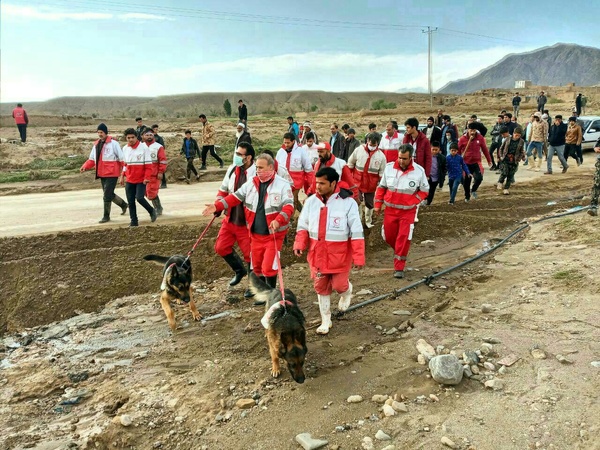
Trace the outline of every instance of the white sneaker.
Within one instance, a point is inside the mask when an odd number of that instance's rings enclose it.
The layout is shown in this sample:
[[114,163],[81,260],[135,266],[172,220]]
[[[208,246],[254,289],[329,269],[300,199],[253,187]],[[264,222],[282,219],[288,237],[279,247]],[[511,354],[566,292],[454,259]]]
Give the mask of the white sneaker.
[[340,294],[340,298],[338,304],[338,310],[343,312],[347,310],[350,305],[352,298],[353,287],[351,283],[349,281],[349,287],[347,291]]
[[317,328],[316,333],[323,335],[327,334],[332,326],[331,318],[330,299],[330,295],[318,295],[319,307],[322,321],[321,325]]

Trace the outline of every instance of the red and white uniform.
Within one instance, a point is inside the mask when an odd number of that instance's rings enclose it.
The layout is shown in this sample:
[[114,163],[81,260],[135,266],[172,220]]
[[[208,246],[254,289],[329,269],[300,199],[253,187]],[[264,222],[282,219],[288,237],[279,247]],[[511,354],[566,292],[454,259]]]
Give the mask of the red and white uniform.
[[251,256],[253,269],[257,276],[263,275],[268,277],[276,275],[278,267],[275,262],[275,253],[280,250],[285,236],[289,227],[289,222],[294,210],[294,202],[292,188],[289,182],[275,174],[269,183],[264,200],[264,207],[267,225],[276,220],[281,225],[275,236],[275,243],[272,235],[262,235],[251,232],[258,208],[260,180],[256,177],[252,178],[236,191],[215,202],[216,211],[221,211],[244,203],[244,209],[248,230],[251,234]]
[[100,140],[96,140],[90,153],[89,158],[82,166],[84,170],[89,170],[97,166],[97,177],[102,178],[118,177],[121,173],[123,167],[124,155],[119,143],[110,136],[107,136],[103,146],[99,153],[99,158],[96,162],[97,146]]
[[293,181],[293,190],[307,189],[308,182],[313,169],[309,156],[305,149],[294,142],[293,148],[289,151],[283,147],[279,149],[275,158],[279,165],[286,168]]
[[[345,182],[350,189],[356,194],[356,188],[352,173],[346,162],[342,159],[336,157],[332,153],[330,159],[326,162],[325,166],[334,168],[338,174],[341,181]],[[321,161],[319,158],[312,173],[307,194],[308,195],[316,194],[316,182],[315,175],[321,167]]]
[[387,164],[375,195],[375,209],[381,209],[385,205],[382,233],[383,238],[394,250],[394,270],[403,271],[405,267],[414,228],[414,221],[418,205],[428,197],[429,185],[424,169],[412,161],[407,169],[403,171],[397,161]]
[[353,261],[356,266],[363,266],[365,262],[365,250],[363,230],[356,201],[354,201],[348,191],[337,189],[324,203],[322,197],[318,194],[312,196],[307,199],[298,220],[297,232],[294,244],[294,250],[305,250],[308,246],[308,253],[307,257],[316,292],[321,295],[330,295],[333,289],[340,293],[348,291],[349,287],[349,274]]
[[348,161],[348,166],[353,172],[354,181],[357,186],[359,191],[365,193],[374,193],[384,172],[386,165],[386,158],[382,151],[378,148],[369,151],[368,145],[361,145],[353,152]]
[[164,174],[167,168],[167,160],[165,150],[163,146],[154,140],[151,144],[143,143],[142,145],[146,146],[149,150],[152,161],[152,169],[150,181],[146,186],[146,197],[151,200],[157,197],[161,183],[162,182],[158,178],[158,173]]
[[125,145],[123,148],[124,163],[123,172],[128,183],[137,184],[141,183],[145,180],[150,180],[152,172],[152,161],[148,147],[137,141],[134,146]]
[[15,120],[15,124],[19,125],[28,124],[28,117],[26,111],[21,107],[15,107],[12,112],[12,116]]
[[398,150],[403,141],[404,135],[395,130],[393,135],[391,137],[386,133],[384,133],[381,140],[379,144],[379,149],[383,151],[384,154],[388,163],[398,160]]
[[302,147],[307,153],[309,157],[309,161],[310,161],[313,168],[313,170],[319,158],[318,151],[318,144],[313,143],[313,144],[310,148],[307,143]]
[[432,156],[431,149],[431,145],[425,134],[419,131],[416,139],[413,139],[411,135],[407,134],[404,137],[403,144],[409,144],[413,146],[414,151],[413,153],[415,162],[422,167],[423,167],[428,178],[431,173]]

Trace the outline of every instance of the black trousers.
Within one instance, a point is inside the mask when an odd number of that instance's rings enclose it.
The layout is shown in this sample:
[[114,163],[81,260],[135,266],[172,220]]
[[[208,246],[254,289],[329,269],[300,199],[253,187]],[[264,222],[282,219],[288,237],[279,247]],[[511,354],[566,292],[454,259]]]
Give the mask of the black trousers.
[[138,223],[137,210],[136,205],[136,201],[150,214],[152,214],[153,209],[152,207],[145,198],[146,189],[146,185],[142,183],[131,183],[127,182],[125,186],[126,195],[129,206],[129,211],[131,223],[137,225]]
[[494,155],[500,147],[500,143],[493,141],[492,140],[489,151],[491,158],[492,162],[492,166],[494,166],[496,165],[494,157]]
[[429,191],[428,196],[426,200],[426,204],[429,205],[431,204],[434,198],[435,194],[437,188],[440,184],[439,180],[434,182],[430,178],[428,179],[429,185]]
[[114,192],[118,181],[118,177],[110,177],[106,178],[101,178],[101,184],[103,191],[103,202],[112,202],[115,197],[115,193]]
[[27,128],[27,124],[17,124],[17,125],[21,140],[21,142],[25,143],[26,141]]
[[205,166],[208,152],[219,162],[219,164],[223,165],[223,160],[219,157],[215,151],[215,146],[213,145],[206,145],[208,146],[203,146],[202,149],[201,155],[202,165]]
[[564,156],[567,161],[570,156],[578,162],[582,162],[582,152],[581,145],[571,144],[565,144]]
[[191,175],[192,171],[197,177],[198,175],[198,173],[193,164],[194,158],[187,158],[187,178],[189,179]]
[[[463,186],[465,193],[465,198],[469,200],[471,196],[471,192],[476,192],[478,188],[481,184],[483,180],[483,176],[481,173],[480,168],[478,164],[467,164],[468,169],[473,176],[473,178],[466,176],[463,181]],[[475,181],[471,189],[471,180]]]

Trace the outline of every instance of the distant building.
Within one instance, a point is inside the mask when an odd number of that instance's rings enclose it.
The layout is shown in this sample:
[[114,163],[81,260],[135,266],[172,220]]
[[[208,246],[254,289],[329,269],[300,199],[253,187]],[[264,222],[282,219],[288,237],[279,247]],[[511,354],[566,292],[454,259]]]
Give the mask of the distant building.
[[515,81],[515,89],[524,89],[529,88],[533,85],[532,84],[531,80],[518,80],[520,81]]

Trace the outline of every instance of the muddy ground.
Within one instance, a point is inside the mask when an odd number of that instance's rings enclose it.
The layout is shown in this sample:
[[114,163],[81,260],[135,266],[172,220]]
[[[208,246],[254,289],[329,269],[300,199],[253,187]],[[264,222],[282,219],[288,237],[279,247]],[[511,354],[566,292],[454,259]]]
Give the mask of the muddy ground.
[[[194,243],[204,222],[171,220],[129,231],[111,223],[105,228],[0,239],[0,403],[0,448],[197,449],[298,449],[294,436],[304,432],[329,441],[328,449],[368,449],[370,438],[375,449],[441,449],[443,436],[460,449],[598,449],[600,421],[600,369],[590,363],[600,361],[599,297],[600,241],[598,221],[583,213],[533,225],[495,253],[416,289],[357,310],[338,319],[328,337],[317,337],[318,309],[305,262],[292,256],[289,244],[283,250],[285,284],[296,292],[308,324],[307,382],[298,386],[285,371],[279,379],[271,379],[267,346],[259,320],[263,311],[242,298],[246,283],[229,290],[229,268],[212,250],[217,229],[213,227],[192,257],[198,308],[205,317],[227,312],[225,318],[197,323],[183,306],[176,309],[179,331],[170,333],[158,301],[161,268],[140,260],[147,253],[171,254],[186,252]],[[406,280],[392,279],[391,251],[381,239],[379,225],[367,234],[367,267],[350,275],[356,291],[367,290],[371,293],[355,296],[354,303],[400,288],[474,255],[515,229],[524,221],[587,204],[592,174],[591,156],[584,165],[563,175],[527,177],[522,166],[510,196],[503,196],[487,183],[481,188],[479,200],[449,206],[447,188],[437,195],[433,206],[421,209],[415,231]],[[1,171],[26,170],[35,159],[86,157],[94,137],[94,125],[82,123],[31,130],[31,142],[23,146],[3,140]],[[475,375],[452,388],[432,381],[427,367],[418,363],[415,344],[421,337],[442,352],[464,353],[490,341],[494,349],[482,358]],[[0,184],[0,195],[80,189],[95,186],[92,174],[67,173],[56,179]],[[168,152],[178,163],[172,165],[169,182],[179,183],[182,169],[176,148],[188,123],[175,122],[164,125]],[[381,404],[370,401],[374,394],[388,395],[403,403],[407,411],[385,418]],[[267,120],[253,125],[257,136],[266,147],[278,124]],[[385,115],[353,114],[352,119],[363,127],[373,119],[384,122]],[[504,382],[502,390],[486,389],[483,383],[493,378]],[[322,115],[314,121],[321,130],[335,117]],[[505,368],[498,361],[515,354],[519,361]],[[236,405],[239,399],[254,399],[245,410]],[[349,395],[362,395],[362,403],[346,403]],[[374,437],[380,429],[392,438],[383,442]],[[207,179],[221,178],[213,164]],[[489,313],[482,313],[482,304],[492,304]],[[12,131],[3,129],[0,137],[7,138]]]

